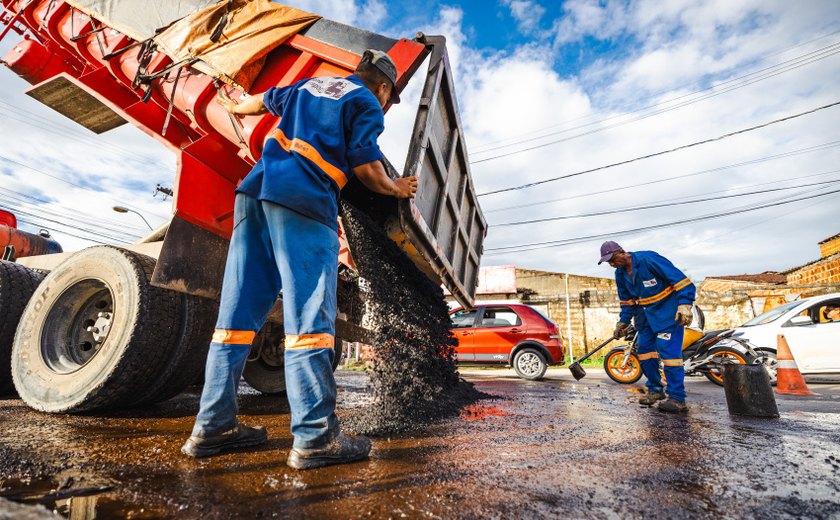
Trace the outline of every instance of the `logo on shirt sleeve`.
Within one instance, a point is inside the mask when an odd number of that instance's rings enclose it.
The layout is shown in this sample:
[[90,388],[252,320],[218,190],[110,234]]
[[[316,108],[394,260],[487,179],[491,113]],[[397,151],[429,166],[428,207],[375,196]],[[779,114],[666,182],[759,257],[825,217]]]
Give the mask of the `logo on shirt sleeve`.
[[302,85],[298,90],[305,90],[317,97],[323,97],[336,100],[340,99],[345,95],[361,87],[350,81],[343,78],[320,77],[318,78],[313,78]]
[[649,280],[644,280],[643,283],[644,287],[652,287],[657,285],[657,283],[656,279],[653,279]]

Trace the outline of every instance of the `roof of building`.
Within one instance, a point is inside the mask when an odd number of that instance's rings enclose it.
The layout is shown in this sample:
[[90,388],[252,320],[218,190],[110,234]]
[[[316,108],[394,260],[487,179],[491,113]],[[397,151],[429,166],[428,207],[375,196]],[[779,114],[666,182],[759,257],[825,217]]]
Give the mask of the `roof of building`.
[[818,243],[819,245],[827,243],[835,239],[840,238],[840,233],[838,233],[834,235],[822,240],[819,242]]
[[713,279],[718,280],[737,281],[764,284],[785,284],[787,281],[787,277],[785,274],[773,271],[768,271],[758,274],[724,275],[726,276],[712,276],[705,278],[709,280]]
[[796,271],[813,265],[822,262],[828,262],[833,261],[840,256],[840,252],[837,252],[824,257],[821,257],[807,263],[797,266],[791,268],[783,272],[786,274],[789,274]]

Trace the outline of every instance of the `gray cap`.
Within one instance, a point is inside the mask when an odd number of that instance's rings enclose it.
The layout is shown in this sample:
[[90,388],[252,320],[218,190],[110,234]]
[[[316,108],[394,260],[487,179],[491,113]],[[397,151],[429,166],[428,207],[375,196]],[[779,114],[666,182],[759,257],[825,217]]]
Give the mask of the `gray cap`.
[[396,66],[388,54],[379,50],[369,49],[363,52],[361,62],[369,61],[387,77],[391,81],[392,89],[390,100],[391,104],[397,104],[401,101],[397,91],[396,83],[397,79],[397,70]]
[[607,241],[602,244],[600,249],[601,257],[598,263],[599,265],[605,261],[609,261],[616,252],[623,252],[624,250],[620,245],[613,241]]

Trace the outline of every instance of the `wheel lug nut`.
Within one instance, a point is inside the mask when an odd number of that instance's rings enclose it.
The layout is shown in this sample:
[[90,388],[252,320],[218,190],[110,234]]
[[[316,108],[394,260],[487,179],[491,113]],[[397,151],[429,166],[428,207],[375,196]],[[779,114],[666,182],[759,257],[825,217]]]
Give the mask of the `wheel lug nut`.
[[94,326],[91,326],[86,329],[89,332],[94,333],[94,334],[99,332],[99,330],[98,328]]
[[110,313],[106,312],[99,312],[98,315],[99,318],[103,318],[108,319],[111,317]]

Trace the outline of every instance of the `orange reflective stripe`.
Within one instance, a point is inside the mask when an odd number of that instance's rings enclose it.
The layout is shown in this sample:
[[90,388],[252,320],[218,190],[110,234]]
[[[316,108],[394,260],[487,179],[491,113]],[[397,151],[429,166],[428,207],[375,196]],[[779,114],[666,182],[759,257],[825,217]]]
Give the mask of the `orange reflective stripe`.
[[290,140],[287,138],[281,129],[277,128],[268,137],[276,139],[283,149],[290,153],[293,151],[306,158],[313,163],[334,180],[340,189],[347,183],[347,175],[342,170],[325,160],[315,148],[307,142],[297,138]]
[[662,359],[662,363],[666,366],[672,367],[676,367],[683,366],[683,359],[679,358],[681,359]]
[[225,344],[251,344],[256,334],[254,331],[227,330],[223,329],[216,329],[212,337],[213,342]]
[[638,359],[641,361],[653,359],[658,359],[659,357],[658,353],[656,352],[648,352],[650,353],[638,354],[637,355]]
[[334,336],[330,334],[323,333],[319,334],[285,335],[285,349],[309,349],[334,348]]
[[691,282],[687,277],[673,285],[673,290],[678,291],[686,287],[691,284]]
[[663,290],[655,295],[650,297],[645,298],[641,298],[637,301],[642,305],[649,305],[653,303],[657,302],[665,298],[674,292],[674,288],[671,286],[669,286]]
[[637,305],[637,300],[620,300],[620,306],[633,306]]

